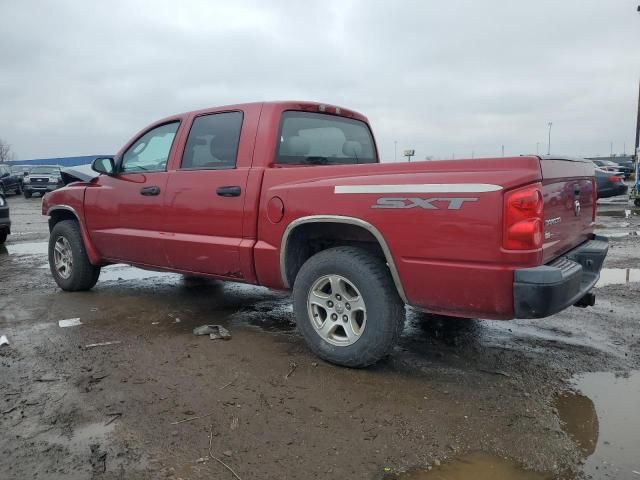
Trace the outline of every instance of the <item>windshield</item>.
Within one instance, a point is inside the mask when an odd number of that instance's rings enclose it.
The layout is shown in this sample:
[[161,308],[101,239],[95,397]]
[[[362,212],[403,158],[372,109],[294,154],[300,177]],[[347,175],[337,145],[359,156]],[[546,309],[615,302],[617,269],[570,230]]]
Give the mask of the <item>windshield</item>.
[[46,174],[50,175],[54,174],[58,174],[60,170],[58,167],[46,166],[39,166],[41,167],[36,167],[32,168],[30,173],[31,175],[38,174]]
[[283,113],[281,123],[279,144],[276,159],[276,164],[311,164],[320,165],[377,163],[377,155],[372,135],[366,123],[360,121],[332,115],[303,112],[288,111]]

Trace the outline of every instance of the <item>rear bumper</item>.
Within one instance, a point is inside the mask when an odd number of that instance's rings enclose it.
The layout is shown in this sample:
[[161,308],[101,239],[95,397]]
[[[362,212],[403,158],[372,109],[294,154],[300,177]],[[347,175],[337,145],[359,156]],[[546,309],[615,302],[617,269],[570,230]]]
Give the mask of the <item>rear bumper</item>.
[[540,318],[552,315],[576,303],[589,293],[599,279],[600,271],[608,250],[608,241],[606,237],[594,236],[594,238],[584,243],[547,265],[531,268],[514,270],[514,309],[516,318]]

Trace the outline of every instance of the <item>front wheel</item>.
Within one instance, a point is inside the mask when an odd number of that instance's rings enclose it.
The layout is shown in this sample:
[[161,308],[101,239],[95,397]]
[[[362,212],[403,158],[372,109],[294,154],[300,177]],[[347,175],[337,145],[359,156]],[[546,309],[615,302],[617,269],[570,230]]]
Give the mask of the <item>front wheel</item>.
[[28,190],[24,190],[23,192],[24,198],[28,199],[32,197],[32,192]]
[[374,364],[391,352],[403,329],[405,310],[384,260],[360,248],[350,247],[335,247],[316,254],[303,265],[296,278],[293,291],[294,297],[294,310],[298,327],[312,351],[325,360],[343,366],[360,368]]
[[82,238],[78,222],[73,220],[63,220],[54,225],[50,235],[48,252],[50,269],[55,280],[59,287],[67,291],[78,291],[91,289],[97,282],[100,272],[100,267],[91,264],[87,255]]
[[0,230],[0,245],[4,244],[5,243],[8,236],[8,230],[2,229],[4,230]]

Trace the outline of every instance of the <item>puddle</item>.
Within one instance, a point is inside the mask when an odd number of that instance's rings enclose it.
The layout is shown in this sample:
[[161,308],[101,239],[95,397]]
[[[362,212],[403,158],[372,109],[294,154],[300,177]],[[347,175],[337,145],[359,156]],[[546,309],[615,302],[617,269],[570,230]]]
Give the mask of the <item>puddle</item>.
[[620,210],[599,210],[597,213],[597,217],[605,216],[609,217],[628,218],[634,215],[640,215],[640,209],[622,209]]
[[627,284],[631,282],[640,282],[640,269],[636,268],[603,268],[600,273],[600,278],[595,287],[600,287],[613,284]]
[[7,244],[6,247],[7,252],[11,255],[48,255],[48,242],[24,242],[26,243]]
[[590,373],[577,377],[574,382],[576,393],[568,393],[557,398],[556,405],[565,430],[574,440],[584,455],[583,473],[589,478],[597,479],[614,478],[621,480],[636,480],[640,478],[640,417],[638,413],[640,404],[640,371],[635,371],[625,378],[608,372]]
[[292,305],[287,301],[267,301],[257,303],[247,307],[236,313],[232,317],[233,323],[255,326],[265,331],[287,333],[292,332],[296,327]]
[[401,480],[486,480],[552,480],[554,475],[540,473],[524,470],[517,464],[508,460],[481,452],[476,452],[430,470],[414,470],[403,474],[384,477],[384,480],[396,479]]
[[168,272],[163,272],[147,270],[142,269],[123,264],[118,264],[105,267],[101,270],[99,281],[117,281],[140,280],[152,278],[159,278],[171,280],[178,280],[182,278],[182,275]]
[[595,234],[611,238],[622,238],[630,236],[636,236],[640,235],[640,231],[616,231],[600,230],[596,230]]

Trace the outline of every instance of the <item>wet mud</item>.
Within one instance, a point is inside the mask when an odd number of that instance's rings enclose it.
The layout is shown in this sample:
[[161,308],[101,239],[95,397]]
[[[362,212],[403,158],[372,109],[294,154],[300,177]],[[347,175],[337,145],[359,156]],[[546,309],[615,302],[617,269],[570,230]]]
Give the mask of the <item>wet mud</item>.
[[[312,355],[297,332],[288,294],[258,287],[189,278],[170,273],[145,271],[122,265],[106,267],[92,292],[65,293],[58,290],[48,273],[45,220],[39,216],[39,200],[9,197],[16,234],[0,252],[0,335],[6,335],[10,343],[0,347],[0,478],[200,479],[233,477],[212,455],[228,464],[243,479],[319,478],[412,479],[451,478],[460,479],[633,478],[640,469],[640,428],[638,422],[640,349],[638,315],[640,238],[632,235],[611,239],[611,248],[597,292],[597,304],[591,309],[571,308],[546,320],[524,321],[453,320],[407,309],[407,324],[399,345],[391,357],[366,370],[349,370],[324,363]],[[230,330],[233,339],[225,341],[193,336],[192,329],[203,324],[219,324]],[[619,229],[617,214],[599,217],[600,232]],[[82,325],[60,329],[59,319],[81,318]],[[639,217],[630,215],[626,231],[640,230]],[[606,204],[600,210],[624,210],[623,204]]]

